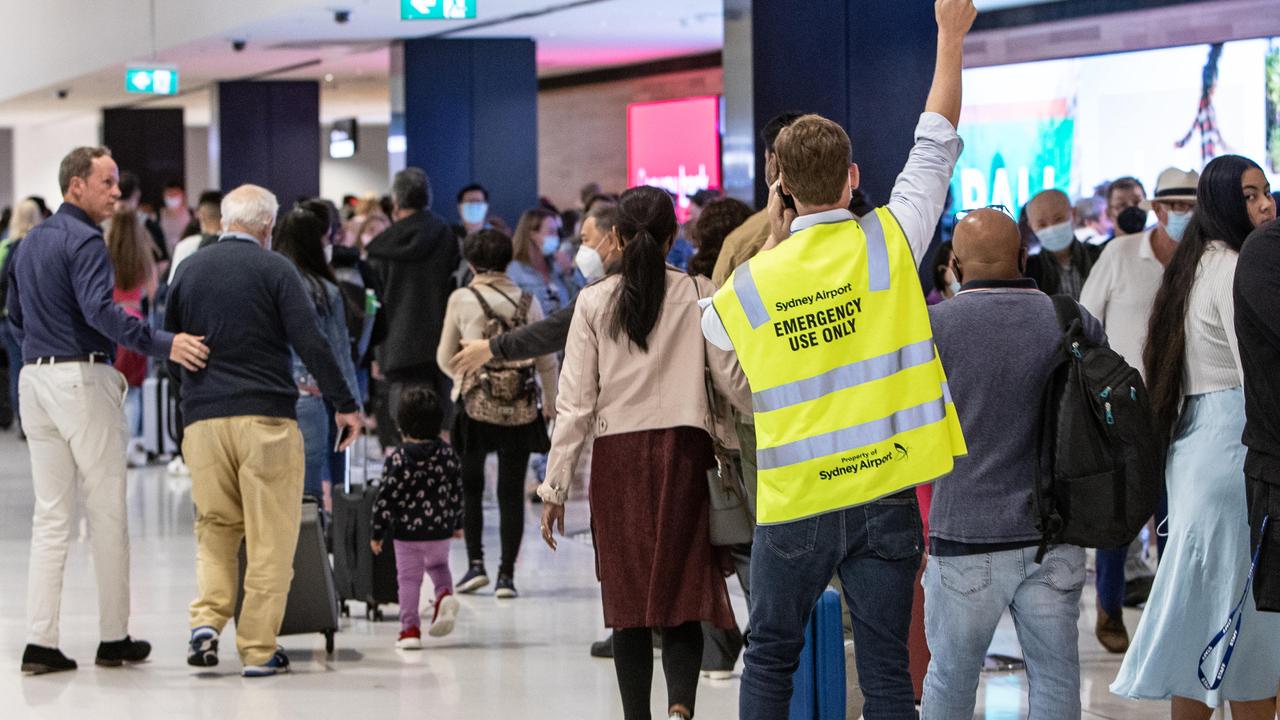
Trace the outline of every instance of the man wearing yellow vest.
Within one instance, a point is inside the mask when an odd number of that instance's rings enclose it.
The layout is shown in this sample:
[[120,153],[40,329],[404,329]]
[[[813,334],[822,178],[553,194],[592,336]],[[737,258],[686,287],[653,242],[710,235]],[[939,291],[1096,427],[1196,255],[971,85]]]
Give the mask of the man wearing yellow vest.
[[[908,658],[908,636],[914,584],[922,553],[921,521],[913,487],[951,472],[954,457],[965,454],[964,440],[936,350],[916,267],[931,240],[962,145],[955,129],[960,115],[963,40],[977,15],[972,0],[937,0],[938,52],[933,85],[916,131],[916,144],[886,206],[856,221],[847,208],[860,179],[848,136],[837,124],[813,114],[799,118],[779,135],[775,150],[781,178],[771,191],[772,238],[759,255],[739,267],[711,301],[703,317],[703,332],[712,344],[735,352],[751,384],[757,443],[757,528],[751,570],[754,596],[740,702],[742,720],[777,720],[787,716],[807,618],[833,574],[839,574],[853,618],[858,671],[868,720],[916,718]],[[785,209],[782,193],[794,200],[795,212]]]

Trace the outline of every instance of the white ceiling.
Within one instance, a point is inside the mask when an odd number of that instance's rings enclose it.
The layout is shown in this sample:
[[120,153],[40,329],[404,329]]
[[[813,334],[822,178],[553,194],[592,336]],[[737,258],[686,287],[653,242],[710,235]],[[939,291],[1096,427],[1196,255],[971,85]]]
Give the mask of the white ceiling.
[[[77,73],[19,94],[7,91],[23,85],[16,78],[0,77],[0,125],[53,122],[97,112],[103,107],[146,101],[160,107],[184,106],[188,124],[199,125],[209,122],[209,92],[191,92],[222,79],[240,78],[305,65],[271,77],[326,79],[322,96],[322,119],[356,116],[367,122],[385,122],[389,113],[388,43],[397,38],[438,35],[461,38],[498,37],[531,37],[537,41],[540,75],[553,75],[587,68],[634,63],[718,50],[723,46],[723,0],[480,0],[477,20],[439,22],[399,20],[399,0],[184,0],[157,0],[157,52],[152,56],[146,0],[92,0],[96,14],[70,12],[72,3],[81,8],[88,0],[42,0],[21,11],[30,15],[59,10],[61,24],[71,23],[71,37],[101,37],[83,25],[126,19],[133,38],[131,55],[82,54]],[[128,63],[149,61],[178,65],[184,96],[147,100],[123,91],[123,70]],[[262,16],[233,26],[206,20],[211,5],[229,8],[228,17],[247,18],[258,8]],[[981,10],[1031,3],[1026,0],[977,0]],[[63,35],[47,27],[43,15],[30,22],[54,42]],[[335,23],[334,9],[350,10],[349,23]],[[231,50],[232,38],[248,42],[243,53]],[[59,88],[70,91],[66,100],[57,98]],[[0,45],[0,67],[6,53]],[[211,29],[200,37],[199,27]],[[116,14],[99,17],[105,10]]]

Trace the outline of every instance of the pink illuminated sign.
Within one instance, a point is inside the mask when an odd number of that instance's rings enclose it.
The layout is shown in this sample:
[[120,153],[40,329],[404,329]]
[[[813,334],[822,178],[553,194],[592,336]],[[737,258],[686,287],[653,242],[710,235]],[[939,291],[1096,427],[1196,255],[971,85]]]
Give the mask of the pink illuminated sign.
[[706,96],[669,101],[632,104],[628,106],[628,183],[631,187],[645,185],[663,188],[678,194],[677,215],[682,223],[688,218],[689,195],[701,189],[721,188],[720,97]]

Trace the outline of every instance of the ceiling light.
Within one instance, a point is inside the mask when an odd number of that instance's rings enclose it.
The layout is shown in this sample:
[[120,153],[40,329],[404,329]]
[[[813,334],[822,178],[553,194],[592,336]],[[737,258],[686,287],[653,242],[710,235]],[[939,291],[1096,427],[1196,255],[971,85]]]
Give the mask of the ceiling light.
[[333,74],[331,73],[327,73],[324,77],[325,82],[330,83],[332,83],[335,79]]

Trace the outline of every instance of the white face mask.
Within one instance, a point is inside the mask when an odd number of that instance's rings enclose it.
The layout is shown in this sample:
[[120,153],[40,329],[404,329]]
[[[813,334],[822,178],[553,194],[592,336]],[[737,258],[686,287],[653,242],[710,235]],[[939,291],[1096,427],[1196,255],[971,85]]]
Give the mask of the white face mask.
[[1069,247],[1075,240],[1073,223],[1069,221],[1041,229],[1035,233],[1045,250],[1051,252],[1059,252]]
[[327,264],[331,264],[333,255],[333,245],[325,245],[323,249],[323,253]]
[[179,209],[183,204],[183,196],[166,196],[164,200],[166,206],[170,209]]
[[962,284],[959,282],[954,280],[949,283],[949,288],[952,294],[953,295],[958,294],[962,289]]
[[576,266],[582,273],[588,282],[595,282],[605,277],[605,270],[603,260],[598,251],[591,247],[584,245],[579,248],[574,261]]

